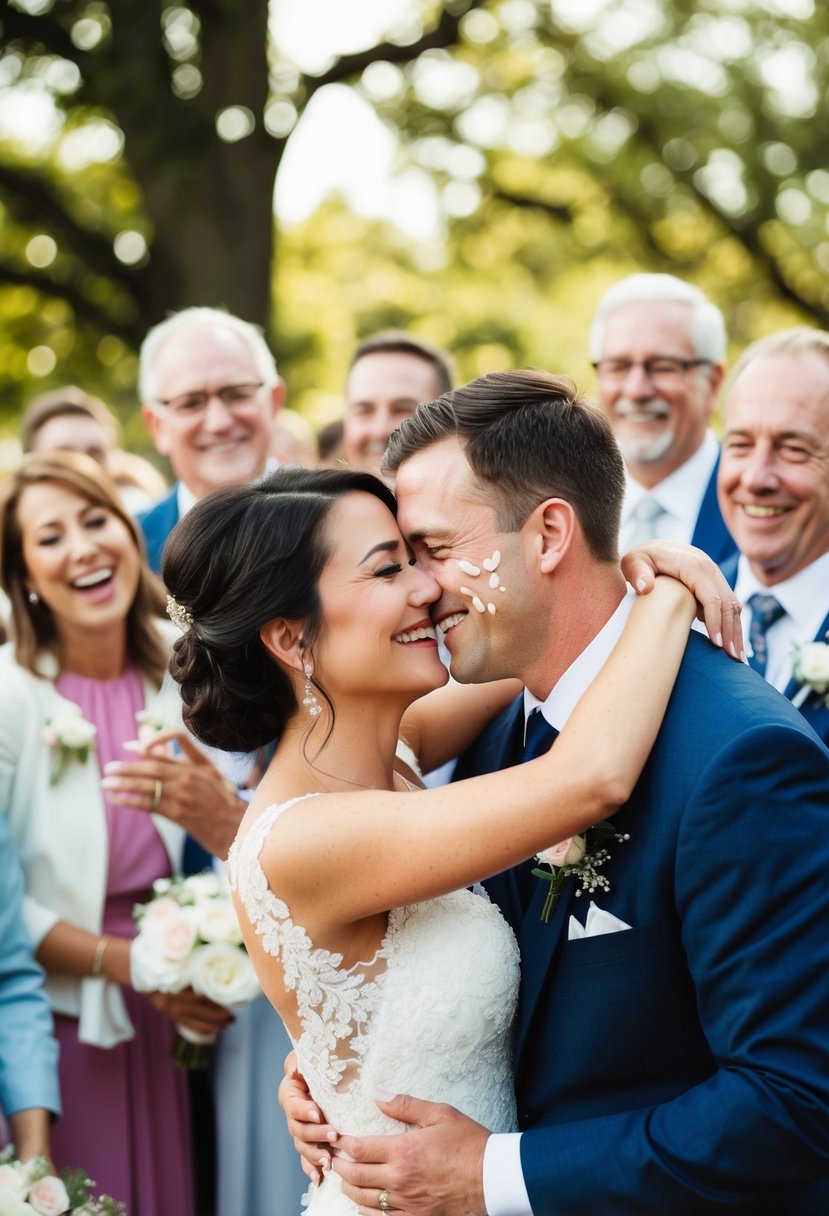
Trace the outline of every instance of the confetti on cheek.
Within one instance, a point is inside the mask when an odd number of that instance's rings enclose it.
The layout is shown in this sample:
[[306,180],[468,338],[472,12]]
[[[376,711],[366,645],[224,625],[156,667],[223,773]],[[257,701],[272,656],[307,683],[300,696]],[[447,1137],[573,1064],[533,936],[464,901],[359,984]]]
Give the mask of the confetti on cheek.
[[488,613],[494,616],[497,610],[495,604],[489,601],[486,606]]
[[473,606],[478,612],[483,613],[486,611],[485,606],[482,600],[476,595],[474,595],[472,601]]
[[484,569],[488,572],[494,572],[497,568],[500,562],[501,556],[500,551],[495,550],[491,558],[485,559],[482,563]]
[[498,573],[494,573],[490,575],[489,581],[489,585],[490,589],[494,589],[498,587],[500,583],[500,579]]
[[457,564],[461,571],[469,576],[476,577],[480,575],[481,571],[479,567],[465,560],[459,560]]

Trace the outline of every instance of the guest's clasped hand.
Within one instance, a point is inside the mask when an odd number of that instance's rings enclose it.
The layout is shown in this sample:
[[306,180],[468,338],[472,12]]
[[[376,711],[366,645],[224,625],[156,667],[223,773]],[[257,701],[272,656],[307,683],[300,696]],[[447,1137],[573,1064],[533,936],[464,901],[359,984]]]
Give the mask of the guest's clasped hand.
[[[103,787],[112,803],[161,814],[180,825],[207,850],[217,857],[225,858],[236,832],[246,805],[238,796],[235,787],[194,743],[185,731],[168,730],[157,734],[149,743],[137,745],[141,748],[133,760],[112,762],[106,765]],[[174,753],[172,745],[180,749]]]

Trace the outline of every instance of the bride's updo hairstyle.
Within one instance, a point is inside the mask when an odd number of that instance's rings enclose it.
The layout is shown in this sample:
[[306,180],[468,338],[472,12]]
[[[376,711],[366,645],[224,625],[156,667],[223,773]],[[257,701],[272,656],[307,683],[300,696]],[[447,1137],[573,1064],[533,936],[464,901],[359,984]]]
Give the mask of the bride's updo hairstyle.
[[[329,554],[324,525],[331,508],[344,495],[356,492],[372,494],[397,515],[393,493],[374,475],[353,471],[286,468],[250,485],[232,487],[212,493],[196,504],[173,530],[165,547],[162,578],[176,603],[173,615],[188,627],[174,645],[169,669],[181,687],[184,721],[195,736],[207,744],[231,751],[251,751],[275,739],[297,707],[293,683],[260,640],[260,629],[275,618],[305,621],[303,639],[309,650],[324,624],[317,585]],[[314,679],[315,687],[327,699],[324,688]]]

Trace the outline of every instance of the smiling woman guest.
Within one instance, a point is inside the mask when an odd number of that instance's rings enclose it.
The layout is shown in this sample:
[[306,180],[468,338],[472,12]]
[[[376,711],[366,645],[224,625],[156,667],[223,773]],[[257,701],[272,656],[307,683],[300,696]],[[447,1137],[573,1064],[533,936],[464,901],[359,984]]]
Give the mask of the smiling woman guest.
[[11,604],[11,641],[0,649],[0,809],[7,817],[23,863],[26,885],[25,911],[28,933],[46,975],[60,1046],[60,1075],[64,1113],[51,1138],[56,1166],[83,1165],[101,1189],[124,1201],[129,1211],[144,1216],[192,1213],[186,1083],[170,1059],[176,1021],[203,1030],[225,1025],[226,1013],[189,991],[174,996],[136,993],[131,986],[132,905],[147,898],[154,880],[177,869],[184,834],[179,826],[147,813],[155,791],[147,790],[145,809],[113,806],[102,786],[102,768],[107,761],[129,758],[122,745],[137,736],[135,713],[146,709],[168,717],[176,697],[162,687],[169,632],[160,619],[162,589],[145,565],[137,529],[104,471],[87,456],[66,453],[27,455],[0,493],[0,575]]

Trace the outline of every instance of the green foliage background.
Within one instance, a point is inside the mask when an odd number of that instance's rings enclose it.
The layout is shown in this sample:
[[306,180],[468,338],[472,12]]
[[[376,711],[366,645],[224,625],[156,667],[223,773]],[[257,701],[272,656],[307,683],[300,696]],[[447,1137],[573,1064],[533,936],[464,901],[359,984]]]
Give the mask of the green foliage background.
[[[411,0],[409,18],[364,51],[343,55],[315,76],[286,59],[274,39],[266,0],[197,0],[174,6],[148,0],[8,0],[2,19],[0,103],[26,89],[49,92],[61,116],[49,143],[34,149],[7,141],[0,147],[0,436],[14,434],[22,404],[37,391],[72,380],[112,401],[125,425],[128,445],[147,451],[134,393],[137,345],[147,326],[174,308],[196,303],[223,304],[267,328],[294,405],[318,424],[335,415],[348,354],[360,336],[389,325],[409,328],[452,350],[463,379],[497,367],[535,365],[570,374],[590,388],[585,335],[595,302],[611,282],[634,269],[667,270],[699,283],[725,311],[734,348],[783,325],[829,321],[829,170],[828,164],[829,9],[811,0],[453,0],[443,5]],[[442,207],[442,231],[428,243],[411,242],[389,223],[366,220],[332,197],[301,226],[277,226],[272,215],[273,181],[300,117],[318,90],[337,84],[358,90],[397,135],[400,172],[415,168],[433,176]],[[249,126],[243,139],[221,139],[216,118],[229,108]],[[66,155],[79,133],[101,151],[97,160]]]

